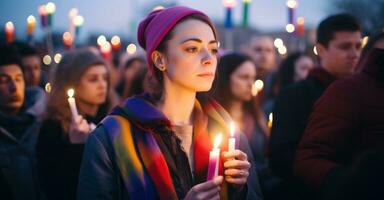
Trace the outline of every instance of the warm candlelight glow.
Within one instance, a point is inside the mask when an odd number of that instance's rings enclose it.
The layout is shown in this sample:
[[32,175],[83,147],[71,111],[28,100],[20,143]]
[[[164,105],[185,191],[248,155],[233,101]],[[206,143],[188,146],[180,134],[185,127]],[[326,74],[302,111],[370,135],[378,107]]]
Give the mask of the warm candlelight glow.
[[221,143],[222,139],[222,135],[220,132],[216,137],[214,141],[214,147],[215,149],[219,147]]
[[77,15],[74,19],[73,21],[74,25],[78,27],[83,25],[84,21],[84,20],[83,16],[79,15]]
[[313,51],[315,55],[319,55],[318,54],[316,46],[314,46]]
[[298,17],[297,22],[298,25],[303,25],[304,23],[304,17]]
[[251,3],[252,0],[243,0],[244,3]]
[[51,56],[47,55],[46,54],[43,58],[43,63],[46,65],[50,65],[52,61]]
[[14,27],[13,23],[9,21],[9,23],[8,21],[5,25],[5,31],[8,32],[14,32]]
[[100,35],[97,39],[97,43],[99,46],[103,46],[107,41],[105,36],[104,35]]
[[130,54],[134,54],[136,52],[137,48],[135,44],[129,44],[126,49],[127,53]]
[[111,44],[108,42],[105,43],[105,44],[101,46],[101,52],[104,53],[109,53],[111,50]]
[[252,86],[252,96],[255,96],[263,89],[264,85],[263,81],[259,79],[257,80],[256,80]]
[[368,35],[367,37],[366,35],[364,38],[363,36],[362,43],[361,49],[362,48],[364,48],[367,43],[368,43],[369,39]]
[[72,89],[67,90],[67,94],[69,98],[72,98],[74,95],[74,91],[75,93],[74,89],[70,88]]
[[70,47],[71,47],[73,42],[73,38],[70,32],[65,32],[63,35],[63,42],[65,46]]
[[47,3],[45,8],[46,8],[47,13],[50,14],[54,13],[56,8],[55,4],[51,2]]
[[287,52],[287,48],[283,45],[284,46],[280,46],[278,49],[278,53],[281,55],[285,55]]
[[282,46],[284,46],[283,40],[280,38],[276,38],[274,41],[274,45],[277,49],[278,48]]
[[41,5],[41,7],[40,5],[38,11],[40,15],[46,15],[47,13],[46,6],[45,5]]
[[287,5],[289,8],[293,8],[297,7],[297,3],[296,0],[289,0],[287,1]]
[[268,127],[271,128],[272,128],[273,120],[273,113],[271,113],[269,114]]
[[36,22],[36,20],[34,16],[33,15],[29,15],[31,16],[28,16],[27,21],[28,24],[35,24]]
[[62,57],[62,55],[60,53],[56,53],[58,54],[55,54],[54,59],[55,63],[57,63],[57,64],[61,61]]
[[295,30],[295,26],[292,24],[287,24],[286,27],[286,31],[289,33],[293,33]]
[[120,37],[118,36],[113,36],[111,40],[112,47],[115,49],[121,48],[120,47]]
[[51,91],[51,84],[48,82],[45,86],[45,91],[48,93],[52,92]]
[[234,137],[235,129],[235,124],[236,123],[232,122],[230,124],[230,133],[231,137]]
[[70,20],[71,19],[75,18],[78,14],[78,12],[79,12],[77,8],[72,8],[69,12],[68,17],[69,15]]
[[234,0],[223,0],[223,2],[224,6],[228,8],[232,8],[236,6],[236,1]]

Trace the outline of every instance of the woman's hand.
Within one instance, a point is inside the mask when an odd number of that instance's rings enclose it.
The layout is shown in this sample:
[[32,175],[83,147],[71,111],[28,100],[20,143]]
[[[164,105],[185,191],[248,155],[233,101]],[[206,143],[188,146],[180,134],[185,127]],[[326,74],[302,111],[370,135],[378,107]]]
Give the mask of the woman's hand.
[[247,179],[249,175],[249,169],[251,165],[248,161],[247,159],[247,155],[243,152],[239,150],[234,150],[236,151],[227,152],[223,152],[224,164],[224,173],[226,182],[230,183],[237,187],[241,187],[245,185],[247,181]]
[[223,181],[223,177],[222,176],[218,176],[213,179],[214,180],[209,181],[196,185],[190,189],[190,190],[185,197],[184,200],[219,200],[220,198],[219,191],[220,193],[220,185],[221,185]]
[[74,144],[84,144],[90,132],[90,126],[86,120],[80,115],[78,115],[76,119],[72,120],[70,125],[69,132],[69,138],[71,143]]

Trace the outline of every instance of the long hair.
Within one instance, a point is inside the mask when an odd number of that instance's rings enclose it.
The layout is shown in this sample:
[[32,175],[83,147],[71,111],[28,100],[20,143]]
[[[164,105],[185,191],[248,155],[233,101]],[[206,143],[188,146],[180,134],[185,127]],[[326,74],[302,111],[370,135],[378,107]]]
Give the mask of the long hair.
[[301,52],[295,52],[287,57],[280,65],[279,70],[277,76],[278,76],[277,79],[278,90],[279,90],[290,84],[294,82],[295,70],[295,64],[301,57],[306,56],[306,54]]
[[[243,54],[235,53],[230,53],[221,57],[218,63],[217,71],[217,75],[215,80],[213,89],[209,94],[217,101],[227,110],[229,110],[229,104],[233,96],[231,92],[230,83],[231,85],[230,78],[234,71],[240,67],[244,62],[248,61],[252,62],[251,58]],[[244,109],[252,115],[256,119],[258,118],[256,112],[255,105],[252,104],[252,101],[244,102]]]
[[[51,119],[60,123],[65,132],[68,132],[71,119],[71,114],[69,106],[67,100],[67,90],[71,88],[75,88],[77,87],[82,76],[86,70],[95,65],[104,65],[108,71],[108,68],[103,59],[99,56],[87,49],[80,50],[75,50],[68,53],[64,55],[60,63],[56,67],[52,74],[51,87],[51,91],[48,96],[48,100],[47,109],[46,119]],[[110,79],[107,80],[108,85],[108,89],[106,102],[100,105],[98,113],[103,113],[107,114],[109,110],[111,105],[110,96]],[[82,114],[82,111],[79,107],[79,113]],[[109,77],[109,71],[108,74]]]

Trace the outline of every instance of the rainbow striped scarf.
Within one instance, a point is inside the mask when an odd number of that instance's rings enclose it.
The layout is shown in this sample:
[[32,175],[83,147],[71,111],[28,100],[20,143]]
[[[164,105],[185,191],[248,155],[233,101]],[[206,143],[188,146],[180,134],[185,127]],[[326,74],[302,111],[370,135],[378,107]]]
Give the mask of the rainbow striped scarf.
[[[101,122],[105,127],[112,142],[116,158],[117,165],[119,168],[124,185],[130,199],[178,199],[166,161],[155,139],[154,134],[157,134],[154,128],[159,125],[170,126],[169,120],[150,103],[148,96],[138,96],[129,99],[116,109]],[[230,118],[226,111],[218,104],[211,100],[206,100],[203,107],[196,99],[194,110],[194,172],[195,184],[202,183],[206,180],[209,156],[209,152],[212,148],[212,141],[218,132],[223,133],[224,139],[220,149],[227,150],[227,138],[229,134],[229,127],[228,126]],[[221,192],[221,199],[227,199],[228,195],[227,185],[223,184]],[[222,162],[220,164],[219,174],[223,174]]]

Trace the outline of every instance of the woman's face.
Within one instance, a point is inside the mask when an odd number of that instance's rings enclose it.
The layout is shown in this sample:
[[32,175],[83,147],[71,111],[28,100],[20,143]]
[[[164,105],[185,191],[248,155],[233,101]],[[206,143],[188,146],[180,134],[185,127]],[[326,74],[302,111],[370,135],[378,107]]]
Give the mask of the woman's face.
[[256,72],[255,65],[250,61],[246,61],[240,65],[230,76],[230,88],[232,96],[236,99],[243,101],[249,101],[252,97],[252,85],[256,79]]
[[166,52],[162,59],[165,64],[166,69],[164,74],[165,86],[167,89],[167,84],[181,89],[185,89],[194,92],[208,91],[211,87],[215,76],[215,72],[217,64],[217,59],[216,55],[218,50],[218,43],[210,26],[203,22],[195,19],[189,19],[175,26],[173,30],[173,36],[166,44]]
[[295,66],[294,81],[296,82],[305,79],[308,75],[309,71],[314,68],[314,64],[311,58],[307,56],[302,56],[296,61]]
[[81,77],[77,87],[76,90],[76,96],[79,100],[84,102],[85,103],[93,105],[100,105],[104,103],[106,101],[108,85],[107,78],[108,80],[108,74],[106,66],[102,65],[95,65],[88,68]]

